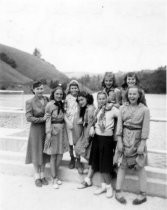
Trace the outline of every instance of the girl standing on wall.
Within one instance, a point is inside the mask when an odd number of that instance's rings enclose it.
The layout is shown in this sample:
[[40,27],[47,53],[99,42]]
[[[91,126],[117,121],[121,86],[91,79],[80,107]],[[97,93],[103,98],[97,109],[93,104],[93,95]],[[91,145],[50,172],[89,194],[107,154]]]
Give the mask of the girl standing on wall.
[[[123,104],[127,102],[126,94],[128,87],[137,86],[141,87],[140,86],[140,83],[136,73],[132,72],[129,72],[129,74],[128,72],[124,78],[124,82],[121,87],[121,104]],[[141,101],[144,105],[147,105],[146,102],[144,90],[141,89],[142,92]]]
[[117,88],[115,79],[115,75],[111,72],[106,72],[103,79],[102,83],[102,87],[103,89],[107,94],[108,97],[109,95],[112,99],[114,94],[115,102],[114,101],[115,105],[115,106],[119,107],[121,103],[121,93],[119,89]]
[[53,188],[57,190],[62,183],[62,182],[59,178],[58,174],[59,170],[59,167],[63,157],[63,155],[67,150],[68,152],[68,146],[67,133],[65,128],[64,113],[64,104],[62,101],[65,95],[65,94],[61,85],[58,85],[52,92],[50,98],[51,101],[47,104],[45,111],[48,117],[46,121],[46,126],[45,130],[46,134],[45,144],[44,151],[46,154],[50,155],[50,161],[51,173],[53,180]]
[[83,128],[82,131],[81,135],[75,146],[75,150],[78,163],[78,170],[79,174],[82,174],[83,172],[83,168],[80,160],[81,155],[83,157],[87,160],[89,159],[90,147],[90,139],[89,132],[93,122],[94,118],[94,112],[95,108],[93,104],[93,96],[88,93],[84,91],[81,91],[78,95],[78,96],[77,100],[80,108],[79,115],[82,121]]
[[125,95],[127,103],[122,106],[120,110],[120,115],[118,119],[117,135],[118,135],[117,151],[115,154],[115,162],[118,163],[119,168],[118,170],[116,186],[116,192],[115,197],[120,203],[125,204],[126,200],[121,192],[126,170],[127,169],[134,169],[137,173],[139,177],[140,191],[139,195],[133,202],[134,205],[140,204],[147,201],[146,194],[147,185],[146,178],[146,173],[144,167],[146,163],[146,141],[148,138],[149,133],[150,115],[149,110],[142,102],[142,92],[139,87],[135,86],[130,86]]
[[42,187],[42,185],[47,185],[48,183],[44,175],[44,167],[46,162],[49,162],[49,156],[43,153],[44,144],[45,136],[45,122],[47,118],[47,116],[45,113],[45,109],[46,105],[48,102],[48,98],[44,96],[43,95],[44,89],[44,85],[39,81],[33,84],[33,88],[34,97],[26,102],[26,117],[27,121],[31,123],[29,136],[27,148],[26,160],[26,164],[28,164],[33,163],[35,174],[35,185],[38,187]]
[[81,126],[78,122],[79,105],[78,105],[77,101],[77,97],[79,93],[80,89],[79,88],[79,83],[75,80],[71,80],[67,87],[67,95],[65,100],[66,108],[65,118],[67,131],[68,138],[69,144],[69,151],[71,159],[69,164],[69,168],[71,169],[75,168],[75,160],[73,148],[76,143],[78,140],[81,134]]

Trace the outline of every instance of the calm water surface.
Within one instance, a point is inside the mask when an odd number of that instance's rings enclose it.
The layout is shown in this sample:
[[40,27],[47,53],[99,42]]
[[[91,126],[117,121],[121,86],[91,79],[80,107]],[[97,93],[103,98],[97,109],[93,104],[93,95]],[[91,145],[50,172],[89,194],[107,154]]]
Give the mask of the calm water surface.
[[[164,122],[151,122],[150,127],[150,137],[148,141],[148,147],[152,149],[161,149],[165,150],[167,148],[166,139],[166,132],[167,124]],[[148,106],[150,110],[151,116],[151,118],[156,118],[165,119],[167,118],[166,113],[166,95],[158,94],[146,94],[146,98]],[[25,109],[25,101],[29,99],[34,96],[32,94],[28,95],[12,94],[0,94],[0,108],[7,109],[5,110],[12,109]],[[95,98],[95,102],[96,100],[96,94],[94,94]]]

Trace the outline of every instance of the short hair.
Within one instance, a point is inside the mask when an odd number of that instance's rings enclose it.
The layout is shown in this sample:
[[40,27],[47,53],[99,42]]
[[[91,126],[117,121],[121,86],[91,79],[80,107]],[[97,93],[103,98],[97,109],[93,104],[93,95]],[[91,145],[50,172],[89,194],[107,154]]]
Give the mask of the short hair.
[[97,94],[97,99],[98,97],[98,96],[102,94],[106,96],[106,98],[108,98],[107,93],[104,91],[99,91]]
[[127,77],[135,77],[136,81],[136,84],[134,85],[139,86],[139,82],[140,84],[139,79],[136,73],[134,72],[129,72],[125,75],[124,80],[124,81],[122,85],[122,88],[126,89],[128,87],[127,82]]
[[137,103],[137,104],[142,103],[145,105],[147,104],[143,101],[143,94],[144,94],[142,90],[139,86],[135,85],[136,86],[128,87],[126,92],[125,95],[126,100],[129,102],[128,94],[130,89],[133,88],[134,88],[138,89],[139,97]]
[[70,92],[70,88],[71,86],[75,86],[78,87],[79,92],[80,90],[79,84],[77,80],[71,80],[67,86],[66,91],[67,94],[71,93]]
[[92,94],[89,94],[89,93],[85,91],[81,91],[81,93],[80,91],[77,97],[77,103],[78,101],[78,97],[82,97],[86,98],[87,102],[88,105],[92,105],[94,101]]
[[65,98],[65,93],[62,86],[60,84],[58,85],[51,91],[50,100],[54,100],[54,93],[57,91],[55,90],[61,89],[63,93],[63,97],[62,100],[66,99]]
[[32,90],[33,94],[35,94],[33,90],[36,88],[42,86],[40,85],[45,85],[40,81],[35,81],[32,86]]
[[42,85],[44,84],[40,81],[35,81],[32,86],[33,90],[34,89],[41,86]]
[[116,83],[115,76],[112,72],[105,72],[105,74],[103,78],[102,85],[103,89],[104,88],[106,87],[105,82],[105,78],[108,77],[112,77],[113,78],[113,82],[112,87],[115,87],[113,88],[117,87]]

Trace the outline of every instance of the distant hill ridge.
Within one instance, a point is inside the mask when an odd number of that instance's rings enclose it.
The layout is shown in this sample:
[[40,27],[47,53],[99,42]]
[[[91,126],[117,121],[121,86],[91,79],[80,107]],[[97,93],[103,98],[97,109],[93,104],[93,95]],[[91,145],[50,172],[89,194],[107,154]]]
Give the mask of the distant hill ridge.
[[11,66],[0,60],[0,83],[12,83],[17,84],[15,83],[21,84],[25,84],[33,81],[34,80],[46,79],[47,80],[58,80],[61,82],[67,81],[68,77],[64,74],[57,70],[54,66],[35,56],[17,49],[7,46],[0,44],[0,53],[5,53],[8,57],[12,59],[16,62],[17,66],[16,68],[12,68]]

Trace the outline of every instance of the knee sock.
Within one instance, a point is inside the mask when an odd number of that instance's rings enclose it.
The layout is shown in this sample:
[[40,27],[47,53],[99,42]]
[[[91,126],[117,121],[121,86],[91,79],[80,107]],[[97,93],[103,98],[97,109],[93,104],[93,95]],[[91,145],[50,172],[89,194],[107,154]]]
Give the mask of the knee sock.
[[72,159],[74,157],[73,150],[73,145],[68,146],[70,147],[70,152],[69,150],[70,156]]

